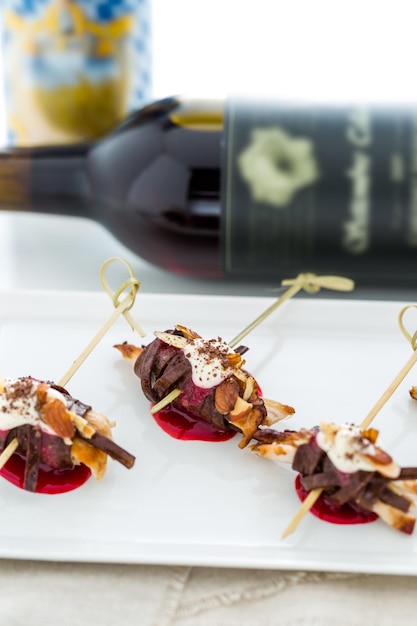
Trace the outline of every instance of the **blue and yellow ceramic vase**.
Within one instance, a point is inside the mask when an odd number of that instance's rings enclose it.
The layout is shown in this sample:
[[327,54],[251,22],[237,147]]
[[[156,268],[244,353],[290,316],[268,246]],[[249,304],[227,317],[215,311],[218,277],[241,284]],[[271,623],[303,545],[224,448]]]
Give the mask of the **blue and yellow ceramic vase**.
[[151,81],[150,42],[150,21],[148,0],[2,0],[3,42],[6,118],[9,144],[20,145],[59,144],[98,138],[110,130],[133,109],[141,105],[150,98]]

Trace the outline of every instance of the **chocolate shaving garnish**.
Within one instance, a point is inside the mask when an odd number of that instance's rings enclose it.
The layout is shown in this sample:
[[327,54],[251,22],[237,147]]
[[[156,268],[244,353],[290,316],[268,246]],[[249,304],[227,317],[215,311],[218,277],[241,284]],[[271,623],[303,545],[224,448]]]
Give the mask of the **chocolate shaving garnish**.
[[162,398],[181,383],[185,376],[190,375],[191,369],[189,363],[181,352],[176,351],[171,356],[164,369],[159,369],[159,375],[155,370],[155,381],[153,385],[152,390],[158,399]]
[[113,459],[117,461],[129,469],[135,464],[135,457],[117,444],[112,440],[97,432],[90,438],[81,437],[85,442],[102,451],[109,455]]
[[410,480],[417,479],[417,467],[404,467],[402,468],[401,469],[400,474],[398,478],[402,480],[405,480],[412,479]]
[[32,426],[26,425],[17,429],[19,445],[25,450],[25,467],[23,488],[28,491],[34,492],[36,489],[38,478],[39,467],[41,459],[41,452],[42,436],[40,428],[37,426]]
[[393,492],[389,487],[385,487],[379,497],[380,500],[390,506],[405,512],[409,511],[411,503],[408,499],[400,495]]
[[[66,389],[59,385],[48,383],[29,377],[4,381],[1,396],[2,412],[16,414],[19,425],[5,432],[0,431],[0,450],[6,463],[8,447],[10,455],[16,453],[25,459],[24,490],[36,491],[40,464],[54,470],[70,470],[78,463],[82,463],[91,469],[96,478],[100,478],[104,473],[106,465],[106,454],[130,469],[133,465],[136,458],[111,440],[111,424],[104,416],[92,410],[91,406],[72,397]],[[80,440],[90,445],[93,452],[86,455],[80,447]],[[49,393],[51,388],[58,392],[62,397]]]
[[[371,489],[372,482],[374,475],[373,473],[364,471],[357,471],[352,474],[344,475],[344,479],[334,486],[335,491],[329,497],[334,503],[341,506],[349,502],[357,502],[357,500],[360,496],[361,492],[366,488]],[[316,485],[318,486],[322,486],[327,494],[329,487],[322,485]]]

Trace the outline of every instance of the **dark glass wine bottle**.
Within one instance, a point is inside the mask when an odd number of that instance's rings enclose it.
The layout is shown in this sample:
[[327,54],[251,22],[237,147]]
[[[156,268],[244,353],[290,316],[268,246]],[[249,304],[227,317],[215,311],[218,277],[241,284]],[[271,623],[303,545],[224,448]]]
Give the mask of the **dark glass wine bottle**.
[[225,103],[218,101],[188,101],[170,97],[150,105],[133,114],[112,133],[94,143],[61,146],[4,149],[0,154],[0,209],[83,216],[98,221],[130,249],[149,262],[176,273],[204,277],[234,276],[279,279],[301,272],[342,273],[364,284],[411,284],[416,280],[417,260],[417,110],[407,107],[301,105],[297,103]]

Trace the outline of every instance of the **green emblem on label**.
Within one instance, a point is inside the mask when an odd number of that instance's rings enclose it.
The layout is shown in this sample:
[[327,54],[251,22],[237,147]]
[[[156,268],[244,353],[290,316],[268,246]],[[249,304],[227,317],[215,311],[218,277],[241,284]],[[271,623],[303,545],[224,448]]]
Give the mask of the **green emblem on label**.
[[313,142],[305,138],[293,137],[278,126],[267,128],[256,128],[251,133],[251,143],[238,155],[238,164],[240,175],[249,187],[253,201],[263,202],[277,208],[282,208],[288,206],[297,192],[302,188],[316,182],[319,177],[319,170],[313,148]]

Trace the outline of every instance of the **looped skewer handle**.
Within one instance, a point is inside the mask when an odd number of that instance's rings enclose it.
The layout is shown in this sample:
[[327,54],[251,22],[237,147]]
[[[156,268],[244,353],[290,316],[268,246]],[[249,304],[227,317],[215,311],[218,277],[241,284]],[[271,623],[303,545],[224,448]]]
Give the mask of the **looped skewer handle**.
[[408,305],[402,308],[398,317],[398,321],[401,331],[410,343],[413,350],[413,353],[398,373],[391,383],[371,410],[361,423],[361,429],[366,430],[379,411],[384,405],[417,362],[417,331],[412,335],[405,329],[404,322],[404,316],[407,311],[412,308],[417,308],[417,305]]
[[413,350],[413,353],[401,369],[377,402],[361,423],[361,429],[366,430],[369,426],[371,422],[377,414],[401,383],[417,362],[417,331],[411,335],[406,329],[404,325],[404,316],[407,311],[412,308],[417,308],[417,305],[407,305],[401,309],[398,317],[398,321],[401,331],[410,343]]
[[297,285],[308,293],[317,293],[322,288],[339,291],[348,292],[354,290],[355,284],[353,280],[342,276],[326,275],[318,275],[311,273],[301,273],[294,279],[285,279],[281,282],[282,286],[286,286]]
[[[142,338],[146,334],[140,326],[129,313],[134,304],[136,296],[141,284],[139,280],[135,276],[132,268],[126,260],[118,257],[112,257],[103,263],[100,272],[100,281],[104,289],[111,299],[116,310],[117,310],[121,303],[119,300],[120,296],[126,291],[129,290],[127,296],[123,302],[123,309],[121,312],[130,325],[132,329],[137,331]],[[106,279],[106,272],[110,264],[116,262],[122,262],[128,270],[130,277],[123,282],[122,282],[115,292],[112,291]]]
[[417,332],[416,330],[412,336],[406,329],[404,323],[404,318],[406,313],[411,309],[417,309],[416,303],[411,305],[407,305],[401,309],[398,317],[398,321],[401,331],[411,346],[414,351],[417,349]]
[[348,278],[337,276],[320,276],[310,273],[301,273],[294,279],[284,279],[280,285],[289,287],[275,302],[245,328],[228,344],[232,348],[240,344],[243,338],[255,328],[283,303],[298,293],[302,289],[308,293],[317,293],[322,288],[340,291],[352,291],[355,285],[354,281]]
[[[115,309],[113,313],[74,362],[58,383],[58,385],[65,387],[76,371],[98,344],[99,342],[115,322],[122,313],[125,316],[132,329],[137,331],[142,337],[146,334],[128,312],[132,307],[135,301],[136,295],[140,286],[140,282],[135,278],[131,266],[124,260],[113,256],[102,265],[100,273],[100,277],[103,287],[112,299]],[[122,283],[113,294],[105,278],[105,272],[109,264],[115,261],[121,261],[128,269],[130,277]],[[121,301],[119,301],[120,296],[128,289],[129,290],[125,298]]]

